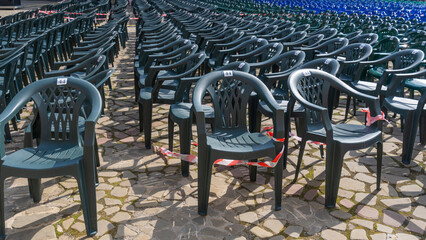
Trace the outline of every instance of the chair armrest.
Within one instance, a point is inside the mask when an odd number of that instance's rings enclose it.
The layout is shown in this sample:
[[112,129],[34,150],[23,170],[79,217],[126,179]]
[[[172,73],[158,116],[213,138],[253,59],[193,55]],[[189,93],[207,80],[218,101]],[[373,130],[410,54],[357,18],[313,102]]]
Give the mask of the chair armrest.
[[186,89],[190,88],[190,87],[192,84],[197,82],[201,77],[199,76],[195,77],[193,77],[181,78],[178,86],[175,93],[175,98],[176,102],[178,102],[183,101],[185,92]]

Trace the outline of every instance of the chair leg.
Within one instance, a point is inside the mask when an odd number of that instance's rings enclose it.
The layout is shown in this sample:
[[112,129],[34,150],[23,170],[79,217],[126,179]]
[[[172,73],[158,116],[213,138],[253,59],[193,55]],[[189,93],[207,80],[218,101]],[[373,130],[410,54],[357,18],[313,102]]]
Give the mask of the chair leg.
[[323,145],[320,145],[320,155],[323,160],[324,158],[324,149]]
[[416,136],[417,130],[417,123],[414,122],[414,111],[411,111],[407,113],[404,130],[403,135],[403,142],[402,157],[402,161],[404,164],[408,164],[411,162],[412,154]]
[[8,122],[5,126],[5,139],[6,143],[8,143],[12,142],[11,134],[10,129],[9,123]]
[[338,147],[334,146],[330,146],[331,144],[327,144],[326,159],[326,164],[325,195],[325,206],[329,208],[334,208],[336,203],[338,190],[339,188],[341,174],[344,152]]
[[258,101],[259,101],[257,96],[250,96],[249,101],[248,107],[249,115],[249,131],[252,132],[256,132],[260,131],[260,126],[261,118],[260,120],[261,114],[257,112],[258,106]]
[[144,120],[143,113],[143,107],[141,103],[138,103],[138,107],[139,119],[139,129],[142,134],[143,131],[143,118]]
[[381,176],[382,162],[383,148],[383,144],[384,143],[381,142],[377,143],[377,170],[376,189],[379,190],[381,189],[380,183],[381,185]]
[[0,225],[0,239],[4,239],[6,238],[5,231],[5,219],[4,202],[4,179],[2,176],[0,179]]
[[304,150],[306,143],[306,138],[303,138],[302,143],[301,141],[300,146],[298,160],[297,165],[295,171],[295,177],[293,181],[294,184],[297,181],[299,172],[300,170],[301,165],[304,152]]
[[[283,164],[279,163],[275,166],[274,171],[274,178],[275,204],[275,210],[277,211],[281,210],[282,196],[282,182],[283,168]],[[283,159],[279,160],[282,161],[282,160]],[[280,151],[279,149],[278,152]]]
[[346,104],[345,115],[344,120],[345,122],[348,118],[349,111],[351,99],[351,95],[350,97],[348,94]]
[[420,138],[420,142],[422,145],[426,145],[426,111],[422,111],[419,122]]
[[211,180],[212,170],[212,165],[210,159],[210,153],[206,151],[199,151],[199,155],[198,176],[198,211],[199,215],[205,216],[207,215],[209,196]]
[[[180,152],[183,154],[190,154],[191,138],[191,122],[188,118],[188,121],[183,121],[181,125],[179,126],[180,142]],[[189,162],[181,160],[181,170],[182,174],[185,178],[189,176]]]
[[357,102],[356,98],[353,98],[353,115],[355,118],[356,114],[356,108]]
[[81,201],[82,207],[86,228],[87,236],[94,236],[97,232],[97,215],[96,196],[95,181],[94,166],[93,162],[89,163],[91,161],[86,161],[88,164],[84,164],[83,170],[79,172],[79,176],[76,178],[78,183]]
[[28,181],[30,195],[33,199],[34,203],[37,203],[41,201],[42,190],[41,185],[41,180],[40,178],[32,179],[29,178]]
[[151,144],[152,118],[152,100],[145,100],[142,105],[142,112],[144,116],[143,118],[142,125],[143,123],[143,128],[145,128],[144,134],[145,136],[145,145],[146,149],[150,149],[151,148]]
[[168,121],[168,134],[169,150],[172,151],[173,151],[173,147],[174,131],[174,123],[171,119],[170,114],[169,112]]
[[[257,171],[257,167],[255,166],[249,166],[249,177],[251,182],[255,182],[256,180]],[[255,160],[251,160],[248,162],[257,162],[257,159],[253,159]]]

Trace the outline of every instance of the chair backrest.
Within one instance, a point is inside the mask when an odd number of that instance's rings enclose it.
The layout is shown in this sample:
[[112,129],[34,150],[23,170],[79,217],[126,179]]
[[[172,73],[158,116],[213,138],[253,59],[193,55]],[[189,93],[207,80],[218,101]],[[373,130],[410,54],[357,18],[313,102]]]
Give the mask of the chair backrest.
[[329,97],[328,95],[330,88],[330,82],[332,75],[320,70],[308,69],[300,69],[291,74],[288,81],[289,86],[291,94],[294,98],[305,106],[306,121],[308,130],[310,126],[315,125],[322,123],[322,116],[319,111],[316,111],[311,108],[306,108],[306,104],[308,106],[319,107],[319,109],[327,109]]
[[367,60],[368,58],[371,54],[373,50],[373,49],[370,44],[358,43],[354,43],[344,47],[339,51],[341,53],[334,55],[338,58],[339,57],[344,57],[346,62],[347,61],[354,61],[353,63],[347,64],[342,64],[339,70],[339,75],[337,76],[345,76],[345,79],[352,79],[355,74],[355,72],[358,68],[360,60],[361,61]]
[[[40,147],[46,142],[58,146],[62,144],[79,144],[79,138],[78,124],[80,116],[86,116],[86,120],[96,122],[100,115],[102,107],[102,99],[95,86],[88,82],[77,78],[69,77],[54,77],[52,78],[42,79],[27,86],[14,97],[1,116],[1,120],[3,124],[12,117],[25,106],[28,101],[34,100],[36,110],[40,118]],[[81,114],[83,103],[87,105],[85,114]]]
[[350,43],[366,43],[372,45],[374,45],[378,40],[378,35],[375,33],[364,33],[366,34],[362,34],[351,40]]
[[321,70],[333,75],[336,75],[339,69],[339,64],[337,60],[330,58],[320,58],[308,62],[300,66],[300,69],[316,69]]
[[14,54],[12,54],[8,57],[4,59],[0,62],[0,72],[2,72],[4,77],[3,82],[0,86],[0,87],[3,92],[2,94],[6,94],[11,87],[14,87],[11,85],[14,80],[16,76],[16,72],[18,65],[18,63],[24,53],[23,51]]
[[303,24],[295,27],[295,32],[301,31],[305,31],[309,30],[310,26],[310,24]]
[[274,64],[273,67],[273,73],[278,72],[284,72],[293,67],[297,65],[301,65],[302,64],[305,57],[305,53],[303,51],[297,50],[293,50],[284,53],[279,56],[279,61]]
[[[193,102],[195,109],[202,109],[202,103],[207,91],[212,100],[215,118],[215,124],[214,131],[219,132],[223,130],[235,129],[243,131],[247,131],[247,119],[246,112],[248,101],[253,90],[258,95],[260,99],[264,101],[269,105],[276,103],[271,93],[263,82],[254,76],[248,73],[238,71],[228,70],[223,71],[217,71],[207,74],[198,81],[194,90],[193,97]],[[276,105],[270,108],[275,109]]]
[[374,47],[375,52],[382,53],[392,53],[398,50],[400,41],[398,37],[392,36],[388,37],[385,37],[377,43]]

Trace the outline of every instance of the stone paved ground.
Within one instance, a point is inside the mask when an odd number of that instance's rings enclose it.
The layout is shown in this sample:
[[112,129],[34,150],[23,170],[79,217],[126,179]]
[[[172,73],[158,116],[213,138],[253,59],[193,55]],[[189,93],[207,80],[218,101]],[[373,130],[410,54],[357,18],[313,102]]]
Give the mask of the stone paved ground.
[[[134,53],[135,27],[129,27],[130,37],[127,48],[121,52],[115,63],[116,71],[112,79],[113,89],[107,92],[107,108],[104,116],[100,118],[97,127],[97,135],[102,161],[99,171],[100,183],[97,188],[98,208],[98,234],[92,238],[85,238],[85,230],[76,181],[68,177],[43,179],[44,191],[42,201],[35,205],[29,197],[26,179],[10,178],[6,180],[5,205],[6,222],[8,239],[182,239],[300,239],[325,239],[329,240],[352,239],[384,240],[389,239],[424,239],[426,224],[425,164],[426,160],[425,147],[416,143],[413,163],[407,166],[402,165],[400,160],[402,132],[395,126],[395,120],[385,128],[382,191],[375,191],[375,148],[371,148],[350,152],[346,155],[336,209],[324,209],[324,162],[316,145],[308,145],[305,154],[301,174],[296,184],[290,184],[293,178],[298,151],[296,140],[291,139],[288,166],[283,179],[284,193],[282,211],[273,211],[272,172],[265,169],[259,169],[256,183],[248,181],[248,167],[216,167],[212,179],[208,216],[200,217],[197,213],[197,165],[191,165],[190,176],[185,178],[180,175],[180,161],[176,159],[164,159],[151,150],[144,149],[144,137],[139,133],[137,107],[134,101],[132,64]],[[168,105],[154,105],[153,145],[167,147],[167,121]],[[14,133],[14,142],[6,146],[9,152],[21,146],[22,134]],[[334,115],[336,120],[343,119],[343,111],[339,108]],[[351,122],[361,123],[361,113],[357,118],[351,118]],[[265,119],[264,126],[271,122]],[[176,150],[179,142],[175,142]],[[25,125],[23,120],[19,125]]]

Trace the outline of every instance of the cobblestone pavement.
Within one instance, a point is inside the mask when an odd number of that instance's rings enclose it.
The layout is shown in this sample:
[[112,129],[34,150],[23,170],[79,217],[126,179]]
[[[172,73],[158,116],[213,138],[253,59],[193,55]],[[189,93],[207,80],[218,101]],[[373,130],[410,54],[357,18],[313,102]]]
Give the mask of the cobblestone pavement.
[[[324,209],[324,161],[320,156],[318,146],[308,144],[300,176],[296,184],[290,184],[293,178],[298,149],[296,140],[291,139],[288,165],[283,178],[284,193],[282,211],[273,211],[273,174],[269,169],[259,168],[256,182],[249,182],[247,167],[215,167],[212,179],[208,216],[202,217],[197,214],[197,165],[191,165],[189,178],[180,175],[180,161],[176,159],[165,159],[152,151],[144,149],[144,138],[139,132],[137,106],[134,100],[132,64],[134,53],[135,27],[129,27],[130,37],[127,48],[121,52],[115,63],[116,71],[112,79],[114,88],[107,92],[107,108],[104,116],[100,118],[97,127],[97,136],[100,147],[101,165],[99,169],[100,183],[97,188],[98,208],[98,233],[93,239],[259,239],[325,239],[329,240],[352,239],[424,239],[426,224],[425,166],[426,160],[425,148],[416,142],[413,161],[409,166],[402,165],[400,160],[402,134],[394,119],[384,130],[384,149],[382,190],[375,191],[375,147],[347,153],[345,158],[336,209]],[[76,180],[66,177],[43,179],[43,199],[37,205],[30,200],[26,179],[8,178],[5,183],[6,187],[5,197],[6,231],[8,239],[85,239],[85,229]],[[155,105],[153,113],[153,146],[167,146],[167,105]],[[12,151],[22,145],[22,134],[14,132],[13,143],[7,145],[8,151]],[[341,107],[334,113],[334,119],[343,120],[342,100]],[[361,113],[348,121],[362,123]],[[271,122],[266,119],[262,124],[267,127]],[[25,121],[20,121],[19,126],[25,125]],[[175,150],[180,149],[176,141]],[[29,114],[24,111],[23,118]]]

